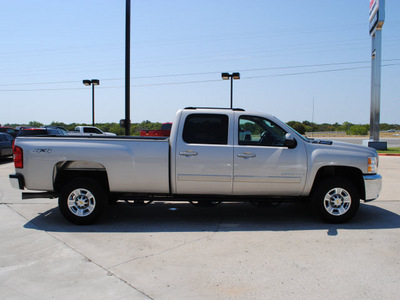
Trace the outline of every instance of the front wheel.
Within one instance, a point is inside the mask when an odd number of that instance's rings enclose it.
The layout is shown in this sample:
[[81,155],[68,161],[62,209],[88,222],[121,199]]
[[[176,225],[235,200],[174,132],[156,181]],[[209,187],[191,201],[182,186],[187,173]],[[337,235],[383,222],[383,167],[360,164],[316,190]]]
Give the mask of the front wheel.
[[78,178],[69,182],[62,188],[59,199],[59,207],[60,211],[65,218],[71,222],[80,225],[92,224],[100,215],[103,210],[106,203],[106,193],[102,187],[94,180],[90,178]]
[[359,192],[352,182],[345,178],[337,177],[329,178],[321,182],[315,190],[312,196],[312,203],[316,211],[323,220],[330,223],[342,223],[347,221],[354,217],[354,216],[358,210],[360,202]]

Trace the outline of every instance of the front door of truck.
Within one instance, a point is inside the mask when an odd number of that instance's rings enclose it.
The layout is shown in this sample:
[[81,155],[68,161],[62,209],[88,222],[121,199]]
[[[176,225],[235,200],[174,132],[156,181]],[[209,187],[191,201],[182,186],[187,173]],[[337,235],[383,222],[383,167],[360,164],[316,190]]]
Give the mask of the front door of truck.
[[235,133],[236,136],[234,150],[234,172],[233,193],[236,195],[247,195],[296,196],[300,195],[304,187],[306,177],[307,163],[306,151],[303,144],[300,140],[296,146],[291,149],[285,145],[286,135],[286,131],[271,120],[267,118],[249,115],[240,115]]
[[233,126],[227,114],[217,113],[196,113],[184,111],[181,121],[182,126],[178,132],[178,137],[175,154],[175,175],[175,180],[176,190],[178,194],[191,194],[228,195],[232,193],[233,163]]

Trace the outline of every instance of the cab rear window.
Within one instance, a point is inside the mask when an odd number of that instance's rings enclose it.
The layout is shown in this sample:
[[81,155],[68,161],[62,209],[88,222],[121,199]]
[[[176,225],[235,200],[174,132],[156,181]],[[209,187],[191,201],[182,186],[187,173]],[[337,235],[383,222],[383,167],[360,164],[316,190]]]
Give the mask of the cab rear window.
[[183,132],[183,138],[184,142],[188,143],[199,144],[227,144],[228,140],[228,129],[229,119],[227,115],[211,114],[191,114],[186,118],[184,127]]

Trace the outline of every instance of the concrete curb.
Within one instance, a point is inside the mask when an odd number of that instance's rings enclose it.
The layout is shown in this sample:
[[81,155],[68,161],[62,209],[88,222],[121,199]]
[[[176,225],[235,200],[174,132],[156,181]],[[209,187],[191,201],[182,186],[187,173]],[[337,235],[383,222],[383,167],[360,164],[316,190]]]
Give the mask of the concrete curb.
[[378,153],[379,156],[400,156],[400,154],[392,153]]

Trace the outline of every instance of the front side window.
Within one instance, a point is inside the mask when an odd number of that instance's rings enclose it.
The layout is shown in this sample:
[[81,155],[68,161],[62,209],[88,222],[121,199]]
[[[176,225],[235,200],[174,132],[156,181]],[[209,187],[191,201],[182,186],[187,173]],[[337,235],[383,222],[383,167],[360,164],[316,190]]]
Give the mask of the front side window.
[[227,115],[205,114],[191,114],[186,118],[184,127],[183,132],[183,139],[186,143],[203,144],[221,144],[226,145],[228,142],[228,129],[229,119]]
[[270,120],[259,117],[253,116],[241,116],[239,120],[239,138],[238,136],[239,145],[271,146],[284,147],[286,131],[280,127]]

